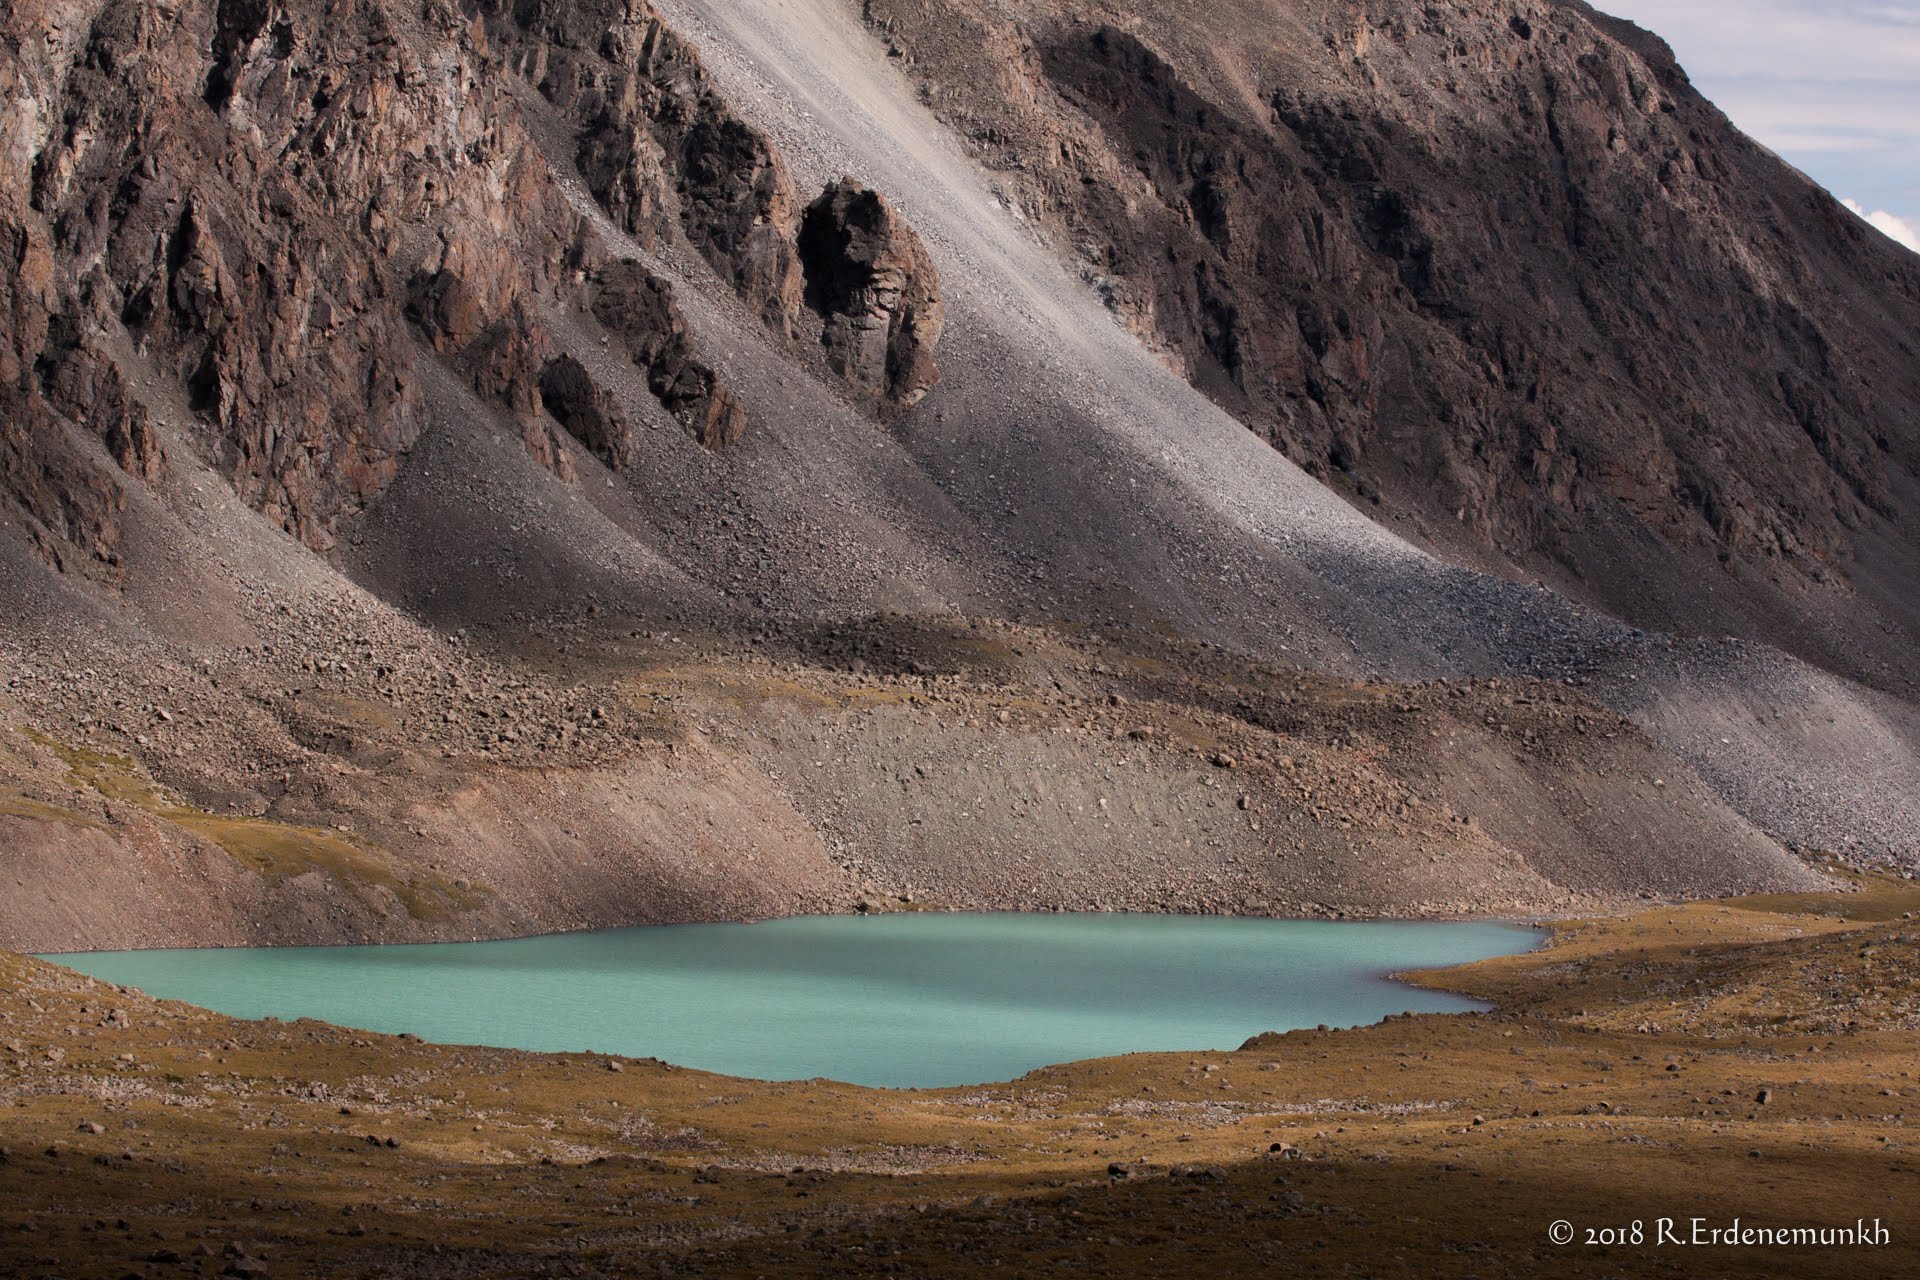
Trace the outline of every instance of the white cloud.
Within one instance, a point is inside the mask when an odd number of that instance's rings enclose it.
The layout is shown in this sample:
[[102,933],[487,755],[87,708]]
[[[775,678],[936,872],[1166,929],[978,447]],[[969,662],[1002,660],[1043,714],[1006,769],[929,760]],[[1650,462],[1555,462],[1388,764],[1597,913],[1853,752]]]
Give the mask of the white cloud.
[[1905,4],[1864,4],[1848,0],[1601,0],[1597,7],[1640,23],[1671,41],[1686,69],[1712,81],[1747,75],[1877,79],[1910,83],[1920,58],[1920,8]]
[[1598,7],[1637,21],[1668,39],[1698,88],[1725,110],[1736,125],[1836,193],[1851,193],[1856,214],[1901,244],[1920,253],[1920,165],[1920,0],[1594,0]]
[[1841,202],[1852,212],[1898,243],[1915,252],[1920,254],[1920,223],[1910,219],[1905,219],[1883,210],[1868,212],[1857,200],[1845,199]]

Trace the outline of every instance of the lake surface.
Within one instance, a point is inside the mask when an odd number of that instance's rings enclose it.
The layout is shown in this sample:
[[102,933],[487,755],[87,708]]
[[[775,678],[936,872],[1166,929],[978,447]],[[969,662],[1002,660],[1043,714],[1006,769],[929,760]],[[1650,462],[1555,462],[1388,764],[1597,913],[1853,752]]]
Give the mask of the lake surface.
[[241,1017],[311,1018],[386,1033],[412,1032],[432,1041],[648,1057],[739,1076],[782,1080],[820,1076],[870,1085],[927,1087],[1006,1080],[1046,1064],[1136,1051],[1232,1048],[1261,1031],[1364,1024],[1401,1011],[1454,1011],[1481,1007],[1466,999],[1391,982],[1386,973],[1527,951],[1541,939],[1534,930],[1499,923],[1290,921],[1145,915],[911,913],[868,917],[808,917],[761,923],[634,928],[486,943],[94,953],[49,957],[84,973]]

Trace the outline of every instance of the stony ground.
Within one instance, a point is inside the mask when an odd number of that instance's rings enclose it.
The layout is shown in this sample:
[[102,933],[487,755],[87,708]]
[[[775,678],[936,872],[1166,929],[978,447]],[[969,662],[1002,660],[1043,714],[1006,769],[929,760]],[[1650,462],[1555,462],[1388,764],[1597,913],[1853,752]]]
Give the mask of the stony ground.
[[1401,684],[1332,678],[1150,631],[880,615],[833,624],[763,622],[749,639],[598,614],[442,636],[345,591],[254,612],[252,643],[204,648],[199,662],[158,645],[141,662],[115,664],[121,638],[0,648],[0,838],[12,890],[0,900],[0,944],[29,952],[145,946],[467,938],[646,922],[747,918],[901,904],[1007,909],[1168,910],[1290,915],[1561,914],[1626,901],[1817,887],[1820,879],[1722,803],[1694,772],[1575,682],[1493,678]]
[[[1919,1170],[1908,1136],[1920,1051],[1920,892],[1907,880],[1869,879],[1848,893],[1701,903],[1563,924],[1542,951],[1422,977],[1493,1001],[1492,1013],[1394,1018],[1366,1029],[1259,1036],[1239,1052],[1138,1055],[1048,1068],[1009,1083],[925,1092],[734,1080],[644,1061],[436,1046],[305,1022],[238,1022],[13,956],[0,961],[0,1271],[24,1277],[307,1276],[1198,1274],[1896,1276],[1914,1271]],[[1586,1228],[1654,1229],[1660,1217],[1760,1226],[1887,1224],[1893,1243],[1873,1249],[1588,1246]],[[1580,1233],[1574,1245],[1550,1244],[1548,1226],[1564,1218]]]

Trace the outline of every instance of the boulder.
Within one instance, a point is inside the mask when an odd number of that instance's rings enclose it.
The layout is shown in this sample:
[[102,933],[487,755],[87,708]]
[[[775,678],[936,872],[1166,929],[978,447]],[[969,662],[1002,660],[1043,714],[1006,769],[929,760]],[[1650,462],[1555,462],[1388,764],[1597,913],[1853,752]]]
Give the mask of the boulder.
[[736,396],[722,385],[714,369],[693,357],[689,326],[674,300],[672,286],[636,262],[625,260],[610,264],[597,275],[591,306],[596,318],[621,339],[633,361],[645,373],[650,390],[705,448],[718,450],[736,443],[748,425],[745,410]]
[[612,394],[595,380],[590,370],[575,357],[563,354],[548,363],[540,379],[540,396],[549,414],[609,467],[617,471],[627,468],[634,461],[635,449],[631,425]]
[[799,250],[806,277],[806,303],[824,318],[823,340],[829,365],[859,391],[896,406],[917,404],[939,381],[939,371],[933,355],[945,319],[938,274],[920,238],[885,197],[847,177],[829,186],[805,212],[799,236]]

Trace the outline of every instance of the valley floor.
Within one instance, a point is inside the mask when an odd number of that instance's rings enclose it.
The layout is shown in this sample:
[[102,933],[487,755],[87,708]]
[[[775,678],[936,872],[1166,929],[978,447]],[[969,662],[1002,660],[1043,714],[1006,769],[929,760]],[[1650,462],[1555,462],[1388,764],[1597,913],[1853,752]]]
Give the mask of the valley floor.
[[[1920,1268],[1920,1170],[1905,1119],[1920,1082],[1920,890],[1907,880],[1855,876],[1851,892],[1721,900],[1560,924],[1544,949],[1420,978],[1494,1003],[1486,1015],[1403,1017],[1355,1030],[1259,1036],[1238,1052],[1137,1055],[1050,1067],[1007,1084],[917,1092],[736,1080],[644,1061],[439,1046],[305,1022],[242,1022],[110,987],[23,957],[0,957],[0,1273],[25,1277],[829,1275],[1910,1275]],[[1742,1247],[1656,1242],[1660,1218],[1680,1237],[1719,1227],[1886,1227],[1886,1245]],[[1623,1229],[1629,1244],[1588,1245],[1587,1229]],[[1552,1244],[1550,1225],[1565,1220],[1576,1240]]]

